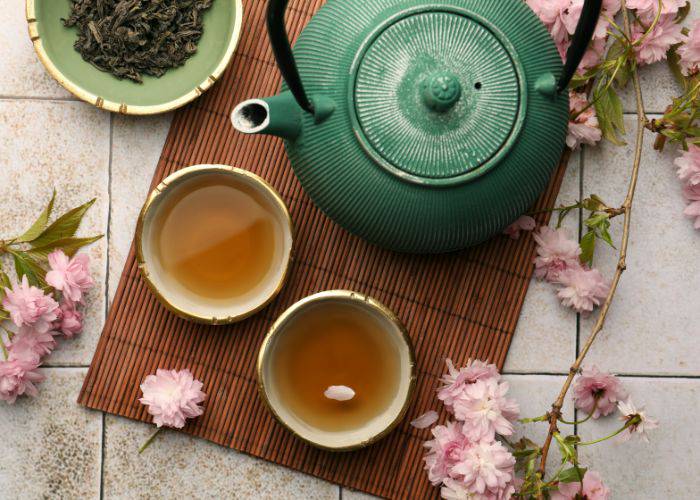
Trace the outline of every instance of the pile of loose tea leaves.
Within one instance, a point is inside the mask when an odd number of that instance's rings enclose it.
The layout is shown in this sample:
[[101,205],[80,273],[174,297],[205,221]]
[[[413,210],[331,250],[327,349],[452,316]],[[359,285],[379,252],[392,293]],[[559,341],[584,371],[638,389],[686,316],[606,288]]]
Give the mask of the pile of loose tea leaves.
[[71,16],[63,20],[65,27],[77,27],[79,37],[73,46],[84,59],[101,70],[111,73],[121,79],[126,78],[142,84],[143,74],[159,77],[171,68],[182,65],[195,52],[203,31],[202,22],[203,11],[208,10],[214,0],[72,0]]

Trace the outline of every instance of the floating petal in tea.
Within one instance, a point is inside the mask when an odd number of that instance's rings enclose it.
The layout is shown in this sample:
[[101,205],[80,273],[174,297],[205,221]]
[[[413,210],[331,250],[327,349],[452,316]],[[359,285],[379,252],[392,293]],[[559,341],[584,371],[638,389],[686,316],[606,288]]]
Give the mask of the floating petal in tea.
[[77,27],[78,35],[74,47],[86,61],[103,71],[108,72],[121,79],[126,78],[142,84],[142,75],[162,76],[167,70],[184,64],[187,59],[195,53],[203,31],[202,20],[203,11],[208,10],[214,0],[72,0],[71,16],[63,20],[65,27]]

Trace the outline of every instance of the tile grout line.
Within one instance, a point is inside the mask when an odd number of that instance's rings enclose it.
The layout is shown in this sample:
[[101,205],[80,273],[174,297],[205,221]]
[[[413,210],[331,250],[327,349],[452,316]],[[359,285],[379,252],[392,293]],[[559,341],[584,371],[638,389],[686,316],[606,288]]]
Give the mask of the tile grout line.
[[[641,378],[665,380],[700,380],[700,375],[667,374],[649,374],[616,372],[616,376],[622,378]],[[566,372],[555,372],[557,371],[549,372],[544,371],[536,372],[508,372],[506,371],[501,374],[507,376],[542,376],[565,377],[569,374]]]
[[[579,201],[584,199],[585,170],[586,150],[585,146],[581,148],[579,159]],[[581,314],[577,312],[576,317],[575,354],[577,359],[580,352],[581,326]],[[583,233],[583,208],[578,208],[578,237],[580,243]],[[578,419],[578,410],[574,405],[573,412],[573,421],[576,422]],[[578,431],[578,426],[574,422],[574,435],[577,435]]]
[[[110,251],[109,251],[111,236],[111,221],[112,187],[112,173],[114,138],[114,114],[110,112],[109,127],[109,143],[108,172],[107,193],[108,197],[107,212],[106,240],[105,277],[105,296],[104,321],[106,321],[109,307],[109,302],[110,264]],[[102,412],[101,420],[102,422],[100,452],[100,473],[99,496],[100,500],[104,499],[105,453],[105,448],[106,422],[105,413]]]
[[[691,380],[700,380],[700,375],[683,374],[635,373],[616,372],[617,377],[630,378],[666,379]],[[512,376],[567,376],[569,372],[561,371],[502,371],[501,375]],[[52,370],[88,369],[90,365],[45,365],[41,369]]]
[[81,100],[71,96],[61,97],[34,96],[6,95],[0,95],[0,101],[25,100],[33,101],[66,102],[82,102]]

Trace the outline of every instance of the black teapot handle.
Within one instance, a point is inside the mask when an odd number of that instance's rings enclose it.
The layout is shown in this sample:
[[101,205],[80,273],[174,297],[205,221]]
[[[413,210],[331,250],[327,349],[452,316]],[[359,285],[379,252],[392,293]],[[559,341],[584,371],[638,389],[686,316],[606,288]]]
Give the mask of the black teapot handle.
[[593,37],[599,18],[602,6],[602,0],[585,0],[581,15],[579,20],[569,48],[566,55],[566,60],[562,74],[558,82],[557,88],[561,92],[567,88],[584,56]]
[[[286,8],[289,0],[269,0],[267,12],[267,27],[273,52],[281,73],[291,92],[302,109],[314,115],[314,106],[305,91],[299,74],[284,23]],[[596,28],[602,6],[602,0],[585,0],[580,18],[570,46],[567,52],[566,60],[563,72],[558,82],[558,90],[563,91],[568,86],[585,54]]]
[[269,0],[267,12],[267,26],[272,49],[280,71],[287,85],[301,108],[309,113],[314,114],[314,108],[313,104],[305,92],[296,64],[286,31],[284,22],[285,16],[285,11],[289,0]]

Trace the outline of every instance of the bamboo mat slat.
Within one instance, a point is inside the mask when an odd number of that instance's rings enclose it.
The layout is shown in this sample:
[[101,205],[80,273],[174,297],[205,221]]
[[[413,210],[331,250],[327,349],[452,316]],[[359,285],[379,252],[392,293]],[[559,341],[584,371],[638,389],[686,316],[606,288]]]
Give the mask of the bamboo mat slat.
[[[229,114],[235,104],[247,98],[273,94],[279,87],[280,80],[264,31],[264,0],[246,1],[242,38],[231,65],[211,92],[176,114],[152,183],[153,187],[173,171],[193,164],[218,163],[249,169],[269,181],[286,199],[297,230],[295,256],[286,288],[270,306],[246,322],[224,328],[192,324],[176,317],[160,306],[140,278],[132,245],[115,298],[78,400],[82,405],[140,421],[151,421],[138,399],[140,382],[157,368],[190,369],[204,384],[208,397],[204,415],[187,425],[184,431],[228,447],[352,488],[388,498],[425,498],[437,495],[422,470],[423,442],[429,433],[411,428],[409,420],[436,406],[435,391],[447,357],[462,365],[469,358],[488,359],[502,368],[531,278],[534,247],[529,237],[514,241],[502,236],[462,253],[443,256],[407,256],[384,251],[353,237],[325,217],[309,200],[294,177],[279,139],[237,134],[229,124]],[[375,297],[395,311],[408,328],[417,353],[418,386],[407,418],[388,438],[366,450],[334,455],[308,447],[286,432],[264,408],[258,396],[255,369],[256,354],[268,327],[294,301],[321,290],[350,289]],[[320,0],[291,0],[287,22],[294,38],[324,1]],[[566,154],[536,208],[553,206],[568,158]]]

